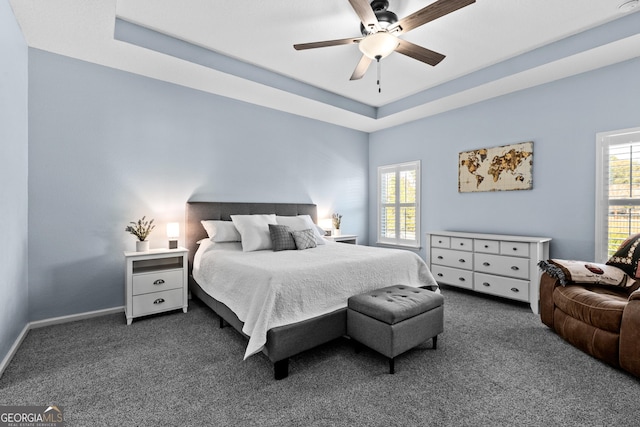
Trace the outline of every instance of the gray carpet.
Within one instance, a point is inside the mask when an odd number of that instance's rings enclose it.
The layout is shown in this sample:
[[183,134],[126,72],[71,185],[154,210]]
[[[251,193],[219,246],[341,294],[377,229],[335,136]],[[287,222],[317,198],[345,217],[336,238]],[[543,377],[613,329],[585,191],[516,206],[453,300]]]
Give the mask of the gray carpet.
[[389,375],[386,359],[369,349],[356,354],[347,339],[341,339],[291,358],[289,378],[274,382],[271,364],[262,354],[242,361],[246,341],[230,327],[219,329],[217,317],[197,300],[191,300],[188,314],[180,312],[139,319],[127,328],[124,313],[32,330],[0,380],[0,405],[62,405],[68,426],[236,426],[240,425],[373,426],[449,425],[456,426],[632,426],[640,421],[640,381],[573,348],[544,326],[526,305],[483,296],[445,287],[445,332],[439,337],[437,350],[432,350],[430,341],[396,359],[396,375]]

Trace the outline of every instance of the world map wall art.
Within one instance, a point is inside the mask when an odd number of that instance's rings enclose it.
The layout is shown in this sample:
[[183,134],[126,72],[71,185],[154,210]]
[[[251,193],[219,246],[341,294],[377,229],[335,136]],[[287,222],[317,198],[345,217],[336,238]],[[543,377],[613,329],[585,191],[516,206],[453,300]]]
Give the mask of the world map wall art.
[[458,189],[459,193],[474,192],[518,190],[527,190],[532,189],[533,141],[529,141],[510,145],[463,152],[459,152],[459,172]]

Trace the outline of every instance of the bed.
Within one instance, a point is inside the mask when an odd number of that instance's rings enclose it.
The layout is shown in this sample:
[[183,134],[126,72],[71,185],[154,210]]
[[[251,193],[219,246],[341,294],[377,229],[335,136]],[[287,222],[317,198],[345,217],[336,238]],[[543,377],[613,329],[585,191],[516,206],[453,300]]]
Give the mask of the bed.
[[308,215],[313,222],[317,222],[317,207],[312,204],[199,202],[188,202],[186,208],[186,244],[189,251],[189,287],[192,295],[204,302],[220,317],[220,325],[229,324],[249,339],[244,358],[259,352],[264,353],[273,364],[275,379],[287,378],[289,357],[345,335],[346,331],[346,299],[351,295],[395,283],[389,283],[397,278],[405,284],[437,289],[437,285],[423,260],[414,253],[407,251],[365,247],[329,242],[309,250],[283,251],[263,250],[244,252],[239,242],[211,244],[201,221],[230,221],[232,215],[276,214],[278,218]]

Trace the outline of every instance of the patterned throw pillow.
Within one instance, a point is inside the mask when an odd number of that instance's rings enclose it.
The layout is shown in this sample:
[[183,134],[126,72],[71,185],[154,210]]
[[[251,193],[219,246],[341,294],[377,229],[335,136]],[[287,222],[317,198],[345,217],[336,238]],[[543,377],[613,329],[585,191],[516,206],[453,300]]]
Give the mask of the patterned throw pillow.
[[621,245],[617,252],[608,260],[606,264],[618,267],[632,277],[637,279],[640,278],[640,271],[638,271],[638,265],[640,257],[640,234],[637,234],[626,239]]
[[292,235],[292,231],[289,226],[283,225],[269,224],[269,228],[270,236],[272,241],[273,251],[292,250],[296,250],[296,243]]
[[313,229],[304,229],[306,230],[292,231],[293,237],[295,241],[296,246],[298,250],[313,248],[317,246],[315,235]]

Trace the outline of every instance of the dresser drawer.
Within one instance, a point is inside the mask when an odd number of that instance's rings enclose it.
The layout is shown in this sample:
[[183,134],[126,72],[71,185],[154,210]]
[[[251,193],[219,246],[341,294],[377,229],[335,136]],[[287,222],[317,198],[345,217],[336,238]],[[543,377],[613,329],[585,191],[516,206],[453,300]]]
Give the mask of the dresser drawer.
[[518,278],[527,279],[529,278],[529,260],[530,259],[488,254],[476,253],[474,255],[474,263],[476,271],[480,272],[500,275]]
[[516,256],[521,257],[529,257],[529,244],[522,242],[516,242],[500,241],[500,253],[504,255]]
[[132,291],[133,295],[137,295],[179,288],[183,288],[183,269],[175,269],[155,272],[134,274],[132,278]]
[[173,309],[182,308],[183,304],[183,288],[179,289],[174,289],[158,292],[149,293],[135,296],[132,299],[132,308],[133,316],[140,316]]
[[500,252],[500,242],[496,240],[490,240],[474,239],[474,252],[488,253],[499,254]]
[[479,273],[474,273],[474,290],[478,292],[494,295],[527,302],[529,301],[529,288],[530,282],[528,281]]
[[440,284],[446,284],[469,289],[473,289],[473,273],[468,270],[463,270],[437,265],[432,265],[432,272],[436,280]]
[[431,254],[431,263],[441,265],[469,270],[473,269],[473,253],[446,249],[434,248]]
[[458,250],[468,251],[472,251],[473,249],[473,239],[467,238],[465,238],[451,237],[451,249]]
[[451,238],[447,236],[432,235],[431,238],[431,245],[432,247],[445,248],[450,248],[450,242]]

